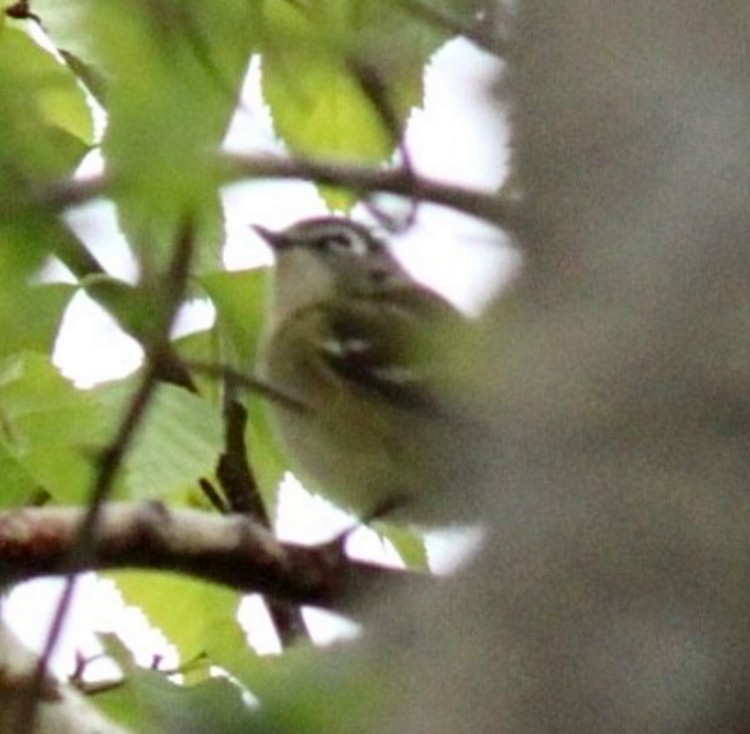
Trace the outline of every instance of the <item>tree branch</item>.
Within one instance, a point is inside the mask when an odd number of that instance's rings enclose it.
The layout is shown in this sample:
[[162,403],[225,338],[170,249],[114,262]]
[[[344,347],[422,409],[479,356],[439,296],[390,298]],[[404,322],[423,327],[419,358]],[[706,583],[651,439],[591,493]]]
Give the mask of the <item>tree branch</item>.
[[366,593],[392,593],[407,584],[428,583],[426,577],[347,558],[342,554],[338,543],[312,547],[281,543],[257,523],[238,515],[222,517],[194,510],[172,509],[158,503],[109,503],[101,508],[96,535],[89,553],[71,560],[70,549],[74,544],[85,509],[71,508],[28,508],[0,513],[0,579],[4,583],[15,583],[46,575],[93,570],[134,568],[181,573],[233,588],[241,592],[266,594],[298,604],[307,604],[356,615],[358,599]]
[[[272,529],[271,518],[262,499],[257,481],[250,463],[246,438],[247,410],[237,397],[241,387],[227,374],[224,383],[224,404],[225,446],[216,466],[216,477],[222,489],[230,512],[251,518],[268,530]],[[263,598],[282,646],[286,648],[298,640],[309,638],[300,607],[270,596]]]
[[[448,207],[485,220],[510,230],[516,230],[519,208],[517,204],[495,192],[491,193],[455,185],[418,175],[404,168],[379,169],[368,166],[305,158],[289,158],[273,155],[256,155],[222,154],[218,159],[218,176],[222,183],[231,183],[246,179],[300,179],[344,187],[361,194],[388,193]],[[102,176],[83,180],[66,181],[39,193],[43,204],[63,209],[68,207],[80,205],[94,198],[106,196],[120,185],[116,180]],[[0,216],[7,208],[0,202]]]
[[359,193],[381,192],[415,198],[456,209],[503,226],[513,228],[516,207],[496,193],[488,193],[442,182],[422,176],[416,176],[411,172],[402,168],[378,169],[369,166],[300,158],[290,159],[274,156],[227,154],[223,159],[228,180],[247,177],[254,178],[301,178],[322,183],[342,186]]

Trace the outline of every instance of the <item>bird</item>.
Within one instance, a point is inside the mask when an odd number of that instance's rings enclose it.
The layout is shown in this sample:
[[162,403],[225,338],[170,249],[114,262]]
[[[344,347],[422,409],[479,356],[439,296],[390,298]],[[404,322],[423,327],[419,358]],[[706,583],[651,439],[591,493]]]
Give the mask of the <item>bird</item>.
[[481,435],[464,399],[470,387],[461,383],[466,373],[466,335],[471,331],[469,320],[442,296],[413,277],[394,256],[387,244],[365,225],[341,216],[308,218],[277,232],[257,225],[254,229],[271,248],[276,260],[256,371],[257,375],[286,400],[269,400],[270,421],[289,457],[290,466],[303,485],[366,522],[376,520],[425,526],[447,525],[472,519],[476,513],[472,500],[462,489],[473,475],[472,447]]

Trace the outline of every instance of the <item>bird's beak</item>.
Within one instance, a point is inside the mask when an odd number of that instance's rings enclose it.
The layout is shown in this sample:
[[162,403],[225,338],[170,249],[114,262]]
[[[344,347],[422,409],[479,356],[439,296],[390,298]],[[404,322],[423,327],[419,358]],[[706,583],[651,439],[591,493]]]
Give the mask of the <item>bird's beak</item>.
[[256,232],[271,248],[272,250],[277,251],[283,250],[289,246],[288,240],[283,233],[268,229],[259,225],[250,225],[250,228]]

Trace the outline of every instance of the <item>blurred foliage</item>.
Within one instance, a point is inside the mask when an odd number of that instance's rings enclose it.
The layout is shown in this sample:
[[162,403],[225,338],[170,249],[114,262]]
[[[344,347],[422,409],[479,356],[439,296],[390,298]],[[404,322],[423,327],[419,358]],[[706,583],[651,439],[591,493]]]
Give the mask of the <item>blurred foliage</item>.
[[229,734],[262,730],[253,727],[253,713],[242,695],[241,689],[225,677],[203,678],[200,682],[190,685],[178,685],[160,671],[137,668],[129,652],[113,634],[102,637],[108,653],[126,674],[123,682],[96,696],[93,701],[113,720],[141,734],[208,734],[214,732]]
[[93,701],[113,720],[141,734],[237,734],[258,733],[265,730],[255,727],[253,713],[242,700],[241,691],[226,678],[214,678],[193,686],[184,686],[176,684],[159,672],[142,669],[130,670],[126,683],[97,696]]
[[[78,504],[84,502],[95,471],[94,460],[95,452],[103,446],[102,424],[105,416],[93,393],[78,390],[61,376],[45,355],[29,352],[7,357],[0,365],[0,419],[2,423],[2,435],[0,441],[8,461],[13,457],[12,466],[25,469],[23,477],[16,472],[18,479],[33,478],[35,485],[27,485],[27,490],[43,489],[57,502]],[[5,500],[5,483],[2,488],[2,504],[8,504]],[[19,493],[11,484],[10,495]]]
[[[34,0],[30,9],[42,22],[0,16],[0,352],[0,508],[23,506],[43,495],[58,504],[82,505],[88,500],[101,454],[127,413],[139,374],[85,391],[62,376],[52,360],[55,341],[71,296],[82,288],[148,351],[162,301],[159,297],[178,228],[190,217],[197,252],[188,287],[213,303],[217,316],[211,329],[173,341],[179,357],[249,371],[256,348],[265,297],[265,274],[261,271],[227,273],[220,260],[224,229],[217,155],[237,107],[244,78],[253,53],[261,58],[262,90],[278,135],[291,152],[378,165],[392,160],[411,110],[422,103],[422,75],[431,55],[451,34],[409,12],[409,3],[372,0],[226,0],[218,4],[195,0]],[[188,687],[177,686],[159,673],[135,669],[121,657],[126,682],[96,701],[114,717],[140,732],[349,731],[367,698],[361,677],[337,681],[334,699],[317,670],[322,661],[298,653],[262,663],[250,652],[236,618],[238,594],[202,582],[147,573],[114,573],[127,602],[142,608],[177,647],[183,660],[203,655],[272,703],[260,718],[243,703],[236,684],[206,677]],[[195,371],[195,393],[173,385],[160,385],[117,477],[112,497],[122,500],[154,499],[173,504],[207,506],[197,480],[212,477],[223,445],[222,377]],[[115,204],[119,223],[138,264],[139,278],[134,285],[107,271],[63,219],[58,198],[87,154],[94,149],[106,160],[105,196]],[[264,500],[272,510],[287,463],[271,434],[261,399],[245,388],[239,393],[249,412],[246,441]],[[422,540],[405,532],[385,530],[412,566],[425,566]],[[66,284],[39,282],[49,259],[60,258],[72,276]],[[473,4],[447,0],[435,4],[459,17],[473,18]],[[355,201],[350,192],[323,190],[328,205],[345,209]]]
[[125,673],[124,681],[92,699],[108,716],[142,734],[173,732],[180,734],[251,732],[258,734],[347,734],[360,730],[382,711],[393,691],[388,684],[386,671],[365,670],[348,651],[338,648],[325,649],[299,648],[289,651],[283,656],[258,657],[246,654],[230,679],[208,671],[204,661],[189,665],[183,684],[177,684],[162,672],[140,668],[135,665],[129,652],[114,635],[104,635],[103,639],[107,652]]

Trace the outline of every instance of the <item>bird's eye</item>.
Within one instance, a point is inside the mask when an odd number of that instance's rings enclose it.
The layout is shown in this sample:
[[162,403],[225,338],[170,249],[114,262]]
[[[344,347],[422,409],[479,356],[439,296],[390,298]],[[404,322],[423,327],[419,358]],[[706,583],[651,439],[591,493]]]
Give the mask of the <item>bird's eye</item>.
[[359,254],[356,246],[357,240],[345,234],[341,233],[328,236],[328,248],[333,251],[350,253],[353,254]]
[[315,241],[315,248],[337,253],[359,256],[366,254],[367,250],[367,244],[356,237],[353,237],[345,233],[333,233],[320,238]]
[[333,250],[340,251],[344,251],[348,249],[348,243],[343,236],[333,235],[326,235],[322,236],[318,236],[309,241],[313,249],[321,251],[328,251]]

